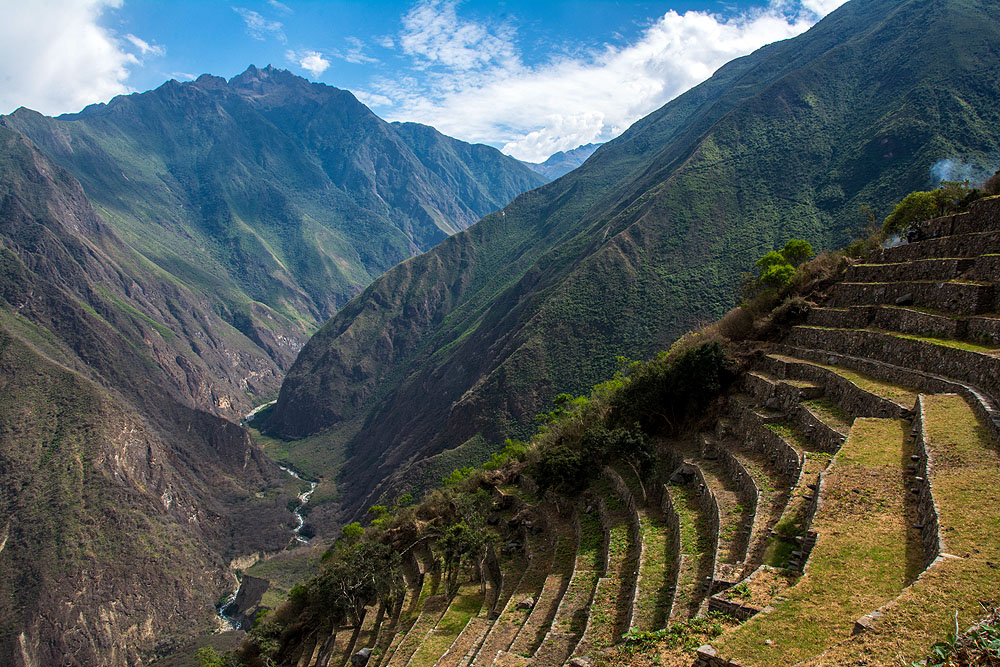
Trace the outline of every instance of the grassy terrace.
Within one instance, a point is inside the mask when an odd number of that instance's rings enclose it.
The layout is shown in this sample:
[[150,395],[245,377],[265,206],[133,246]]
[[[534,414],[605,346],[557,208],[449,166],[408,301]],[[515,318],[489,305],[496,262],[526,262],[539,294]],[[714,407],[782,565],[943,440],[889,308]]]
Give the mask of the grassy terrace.
[[[573,573],[577,547],[576,539],[571,525],[567,522],[558,522],[557,527],[557,541],[551,566],[535,605],[510,646],[510,652],[524,656],[531,656],[539,646],[550,626],[559,604]],[[475,660],[475,665],[489,665],[498,650],[503,650],[503,646],[489,647],[489,638]]]
[[765,563],[774,567],[786,567],[793,551],[797,549],[796,537],[803,535],[806,529],[805,523],[809,502],[808,498],[816,492],[808,487],[818,482],[819,473],[827,467],[831,455],[820,451],[797,426],[788,422],[781,421],[764,425],[776,433],[797,451],[805,455],[803,472],[796,486],[790,491],[781,516],[772,529],[775,534],[769,541],[763,559]]
[[819,536],[811,556],[807,573],[768,614],[760,614],[715,643],[722,654],[748,665],[788,665],[804,660],[849,637],[856,619],[897,596],[920,572],[922,554],[918,531],[912,528],[916,510],[903,471],[913,449],[907,438],[910,423],[901,420],[857,419],[845,445],[837,455],[824,483],[823,502],[813,525]]
[[422,644],[426,636],[437,624],[448,606],[448,599],[443,595],[433,595],[425,601],[419,615],[399,644],[387,663],[388,667],[404,667]]
[[711,576],[710,560],[712,555],[708,518],[701,513],[695,490],[688,486],[671,484],[667,487],[680,522],[682,561],[670,620],[673,622],[688,619],[696,615],[706,592],[703,587],[706,577]]
[[751,522],[751,505],[748,498],[743,497],[738,488],[719,460],[709,460],[701,459],[698,463],[710,488],[715,494],[720,509],[720,526],[718,564],[733,564],[743,559],[746,551],[747,539]]
[[[772,354],[771,357],[789,363],[802,363],[822,368],[841,376],[864,390],[907,407],[912,407],[916,401],[917,391],[912,388],[888,382],[839,366],[833,366],[776,354]],[[822,327],[806,327],[822,329]]]
[[572,558],[572,551],[564,546],[573,542],[572,537],[567,534],[565,522],[561,522],[565,525],[557,526],[557,541],[555,550],[547,546],[547,536],[539,535],[529,537],[534,558],[529,562],[523,576],[517,583],[517,587],[509,597],[500,614],[493,624],[480,649],[477,664],[481,664],[483,658],[490,662],[499,650],[507,650],[528,619],[532,610],[517,609],[517,603],[527,597],[535,597],[536,606],[543,604],[544,585],[548,574],[556,568],[555,559],[562,552],[563,559]]
[[585,635],[578,651],[583,653],[607,647],[614,643],[627,628],[623,628],[625,618],[628,586],[634,583],[633,569],[634,563],[629,561],[628,555],[633,546],[629,536],[630,517],[627,510],[609,483],[602,480],[592,488],[605,499],[610,526],[608,549],[608,565],[605,578],[599,580],[588,616]]
[[[756,483],[761,493],[755,520],[755,544],[750,544],[747,560],[751,567],[759,564],[766,554],[760,551],[771,547],[771,541],[765,538],[779,521],[790,498],[789,486],[794,481],[776,471],[767,458],[750,452],[744,452],[733,448],[734,455],[739,459]],[[750,574],[745,569],[743,575]]]
[[990,356],[1000,356],[1000,346],[979,344],[971,342],[959,340],[928,337],[919,336],[890,331],[872,330],[878,332],[904,339],[924,342],[942,347],[945,347],[973,352]]
[[926,572],[892,604],[883,610],[884,615],[872,630],[844,642],[817,660],[816,664],[857,664],[863,659],[867,665],[889,665],[908,664],[927,656],[931,644],[945,639],[954,630],[956,610],[960,629],[964,630],[985,615],[979,600],[996,601],[1000,578],[1000,512],[1000,458],[997,446],[968,404],[958,395],[933,395],[924,398],[926,443],[932,460],[930,477],[946,552],[959,558],[943,558]]
[[422,638],[409,663],[413,667],[433,667],[439,658],[443,655],[469,622],[480,610],[484,598],[478,581],[461,586],[445,612],[431,632]]
[[552,631],[560,633],[577,634],[583,632],[586,622],[585,608],[590,602],[598,580],[605,570],[602,554],[604,537],[597,510],[587,513],[580,512],[581,540],[572,579],[564,595],[552,624]]
[[803,401],[803,405],[813,413],[819,419],[838,432],[846,435],[849,431],[852,424],[853,420],[839,405],[828,399],[824,398],[817,398]]
[[[639,508],[643,550],[639,570],[639,580],[637,586],[635,612],[632,624],[634,628],[645,631],[651,631],[665,627],[671,601],[670,584],[672,580],[674,555],[670,551],[672,547],[666,521],[659,509],[651,505]],[[642,497],[639,483],[633,471],[629,469],[618,469],[620,473],[637,499]]]

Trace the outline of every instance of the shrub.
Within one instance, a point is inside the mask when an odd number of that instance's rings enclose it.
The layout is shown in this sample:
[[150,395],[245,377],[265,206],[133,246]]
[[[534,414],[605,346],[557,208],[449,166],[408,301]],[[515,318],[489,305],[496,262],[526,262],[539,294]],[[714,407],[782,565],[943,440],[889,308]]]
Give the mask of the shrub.
[[983,190],[986,194],[993,195],[1000,195],[1000,169],[995,174],[986,180],[983,186]]
[[611,413],[612,424],[639,424],[649,434],[665,428],[676,431],[681,424],[694,416],[701,415],[709,402],[726,390],[735,378],[734,364],[720,344],[714,340],[681,351],[675,355],[666,355],[640,366],[631,377],[629,382],[612,398]]
[[916,191],[907,195],[884,220],[882,230],[884,236],[900,235],[922,222],[938,217],[967,210],[969,204],[982,196],[982,192],[976,189],[970,189],[967,183],[942,182],[940,187],[931,191]]

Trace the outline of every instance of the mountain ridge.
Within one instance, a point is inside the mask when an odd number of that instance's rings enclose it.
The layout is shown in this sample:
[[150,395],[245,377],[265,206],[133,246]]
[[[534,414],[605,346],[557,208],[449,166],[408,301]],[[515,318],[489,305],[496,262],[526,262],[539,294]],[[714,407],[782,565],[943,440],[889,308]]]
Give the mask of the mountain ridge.
[[[958,154],[985,161],[998,147],[988,130],[999,95],[980,63],[997,68],[987,54],[1000,37],[984,19],[993,3],[906,1],[886,4],[856,0],[836,11],[800,37],[767,46],[721,68],[714,77],[641,120],[567,176],[525,195],[432,251],[389,272],[344,309],[306,345],[287,377],[267,427],[289,439],[317,433],[309,442],[327,440],[350,456],[344,469],[346,516],[391,489],[390,494],[406,491],[405,466],[481,436],[492,442],[527,435],[531,418],[558,392],[578,393],[614,369],[616,355],[645,356],[702,320],[720,315],[742,270],[785,237],[807,238],[817,247],[844,245],[866,222],[856,211],[863,203],[878,211],[926,183],[928,167],[943,156]],[[956,64],[964,74],[949,71],[940,57],[950,40],[969,45]],[[937,85],[941,104],[960,97],[964,104],[943,115],[923,95]],[[423,293],[421,285],[445,286]]]

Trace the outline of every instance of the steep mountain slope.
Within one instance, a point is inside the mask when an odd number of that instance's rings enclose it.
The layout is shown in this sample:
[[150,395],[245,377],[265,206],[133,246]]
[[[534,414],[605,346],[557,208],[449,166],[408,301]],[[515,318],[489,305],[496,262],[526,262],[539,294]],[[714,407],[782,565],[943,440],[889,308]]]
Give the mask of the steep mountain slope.
[[634,125],[620,138],[601,147],[583,166],[553,183],[523,195],[502,211],[387,273],[346,306],[305,346],[287,377],[267,427],[289,439],[322,432],[317,440],[346,450],[342,490],[348,514],[387,488],[379,485],[395,474],[398,488],[411,465],[481,435],[495,442],[505,434],[525,434],[532,416],[559,391],[580,392],[614,369],[616,355],[642,356],[663,347],[697,321],[715,317],[728,305],[738,276],[760,255],[794,235],[823,248],[843,244],[865,223],[858,210],[864,204],[880,212],[908,191],[927,185],[928,168],[940,158],[957,156],[985,163],[1000,151],[1000,76],[1000,27],[991,18],[1000,8],[995,0],[852,0],[798,38],[767,46],[720,69],[712,78]]
[[154,267],[207,300],[209,307],[252,340],[278,367],[287,368],[307,335],[373,279],[397,263],[432,246],[510,201],[515,195],[543,183],[544,179],[492,148],[464,144],[421,126],[394,127],[378,118],[349,92],[307,81],[282,70],[250,68],[230,81],[207,75],[187,84],[170,81],[153,91],[126,96],[54,119],[20,108],[6,122],[29,137],[58,164],[75,174],[104,220]]
[[137,665],[156,641],[182,636],[210,623],[215,600],[227,585],[226,566],[230,557],[257,550],[281,548],[289,540],[286,476],[256,448],[242,429],[218,415],[237,415],[236,406],[273,365],[245,338],[204,307],[204,302],[136,255],[95,214],[77,180],[47,159],[23,136],[0,124],[0,478],[0,587],[0,663],[15,665],[80,664]]
[[529,168],[551,180],[557,179],[581,165],[599,148],[601,144],[590,143],[567,151],[560,151],[552,155],[542,163],[525,163]]

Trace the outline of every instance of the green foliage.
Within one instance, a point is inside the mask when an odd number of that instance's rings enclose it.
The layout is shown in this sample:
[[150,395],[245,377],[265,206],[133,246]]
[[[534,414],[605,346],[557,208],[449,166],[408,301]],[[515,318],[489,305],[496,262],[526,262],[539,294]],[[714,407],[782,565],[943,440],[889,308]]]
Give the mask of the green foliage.
[[405,493],[398,498],[396,502],[397,506],[402,507],[408,507],[414,503],[414,496],[410,493]]
[[885,219],[882,226],[882,232],[885,237],[903,234],[920,223],[941,216],[966,210],[971,202],[983,195],[980,191],[968,188],[968,183],[943,182],[937,189],[930,191],[918,191],[908,194]]
[[456,487],[469,477],[475,472],[475,468],[472,466],[466,466],[454,470],[442,480],[445,487]]
[[1000,608],[995,608],[989,617],[971,631],[963,635],[958,635],[957,616],[956,611],[956,632],[951,634],[947,639],[932,645],[927,658],[923,661],[911,663],[910,667],[962,667],[976,665],[1000,665]]
[[790,239],[782,250],[781,255],[786,261],[794,267],[797,267],[815,255],[815,253],[810,243],[804,240],[798,239]]
[[773,289],[779,289],[788,285],[791,281],[795,274],[795,268],[790,264],[786,264],[773,265],[764,270],[759,279],[759,283],[765,287]]
[[364,607],[377,601],[391,602],[393,582],[399,576],[400,554],[388,545],[379,542],[363,541],[355,544],[338,545],[338,555],[323,563],[321,572],[308,585],[306,593],[291,601],[294,606],[306,609],[315,616],[338,623],[347,620],[358,624]]
[[727,389],[736,377],[735,365],[719,342],[708,342],[681,351],[677,354],[660,357],[637,368],[627,383],[611,400],[611,423],[624,424],[639,423],[648,434],[662,429],[675,431],[686,419],[703,413],[708,403]]
[[1000,195],[1000,169],[997,172],[986,180],[983,186],[983,190],[986,194],[991,196]]
[[349,542],[356,542],[360,540],[364,534],[364,530],[359,522],[353,522],[344,526],[342,530],[342,535],[343,539]]
[[519,440],[505,439],[505,448],[495,454],[481,467],[485,470],[498,470],[512,461],[519,461],[525,458],[527,451],[527,445]]
[[573,492],[585,487],[606,462],[621,459],[628,461],[644,472],[650,469],[654,461],[654,454],[644,434],[640,431],[620,427],[610,430],[601,423],[588,428],[576,442],[564,437],[553,446],[543,447],[540,457],[533,470],[537,482],[543,488],[553,488],[563,492]]

